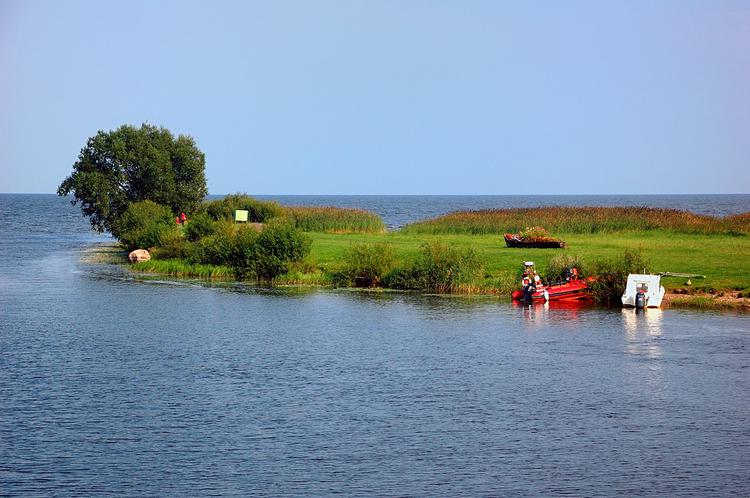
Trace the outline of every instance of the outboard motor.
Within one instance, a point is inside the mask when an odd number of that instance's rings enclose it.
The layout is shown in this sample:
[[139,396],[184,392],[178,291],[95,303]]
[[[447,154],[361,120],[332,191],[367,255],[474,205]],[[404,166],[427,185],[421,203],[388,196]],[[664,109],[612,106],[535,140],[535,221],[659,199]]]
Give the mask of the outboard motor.
[[635,298],[635,308],[638,309],[643,309],[646,307],[647,303],[647,298],[645,293],[640,291],[636,293]]
[[523,295],[524,303],[529,304],[531,303],[533,299],[533,294],[537,291],[536,287],[533,282],[528,284],[523,288]]

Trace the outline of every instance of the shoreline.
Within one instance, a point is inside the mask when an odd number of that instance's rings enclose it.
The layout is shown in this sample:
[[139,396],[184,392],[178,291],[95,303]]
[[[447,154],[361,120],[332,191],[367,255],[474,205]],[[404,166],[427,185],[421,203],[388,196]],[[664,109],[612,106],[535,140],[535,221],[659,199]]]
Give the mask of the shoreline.
[[[688,288],[674,288],[667,291],[660,309],[681,309],[750,312],[750,297],[742,297],[740,291],[729,289],[717,289],[712,292]],[[209,278],[192,275],[177,276],[162,272],[136,269],[127,259],[127,251],[123,250],[117,242],[101,242],[83,249],[80,261],[89,264],[111,264],[124,267],[128,272],[139,275],[151,275],[178,281],[187,280],[206,282],[219,282],[228,284],[244,282],[233,277]],[[440,294],[385,288],[370,288],[338,286],[316,282],[297,282],[293,280],[274,285],[278,288],[319,289],[335,289],[371,293],[402,293],[451,297],[491,297],[511,301],[511,297],[496,291],[476,291],[469,293],[454,293]]]

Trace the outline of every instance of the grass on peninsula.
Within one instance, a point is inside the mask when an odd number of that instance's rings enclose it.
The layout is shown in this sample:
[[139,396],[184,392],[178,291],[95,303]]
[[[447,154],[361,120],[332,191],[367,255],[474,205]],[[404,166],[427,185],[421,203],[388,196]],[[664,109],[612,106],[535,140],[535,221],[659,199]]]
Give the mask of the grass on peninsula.
[[[366,243],[385,243],[392,247],[398,265],[404,265],[416,258],[423,243],[429,240],[440,240],[453,247],[473,249],[484,266],[486,282],[478,283],[480,287],[497,285],[498,292],[503,293],[517,286],[516,275],[523,261],[531,260],[536,263],[540,273],[544,274],[551,259],[560,254],[576,255],[589,263],[602,259],[617,257],[627,250],[641,250],[655,271],[665,271],[704,274],[706,279],[692,279],[694,289],[745,289],[750,287],[750,236],[686,234],[651,230],[653,231],[588,234],[564,233],[556,234],[568,242],[566,249],[512,249],[506,247],[499,235],[473,235],[461,234],[425,235],[399,232],[384,234],[308,234],[313,238],[311,257],[321,269],[334,269],[351,245]],[[663,278],[665,289],[685,287],[685,278]]]
[[745,235],[750,234],[750,213],[728,217],[715,217],[695,214],[691,212],[672,209],[641,207],[566,207],[552,206],[546,207],[511,209],[493,209],[470,211],[457,211],[433,219],[412,223],[402,229],[403,233],[426,234],[497,234],[517,232],[531,226],[541,226],[557,236],[563,233],[570,234],[592,234],[608,232],[666,230],[673,232],[696,234],[716,234]]
[[385,232],[385,225],[379,216],[366,210],[332,207],[306,206],[283,207],[283,214],[290,219],[298,229],[308,232],[349,233],[376,233]]
[[[278,277],[274,283],[282,285],[333,285],[342,269],[347,255],[357,245],[385,245],[393,257],[395,269],[407,269],[416,262],[425,243],[438,242],[447,247],[472,251],[482,268],[471,281],[462,283],[457,292],[507,295],[518,286],[518,273],[523,261],[534,260],[541,275],[545,274],[551,259],[560,254],[575,256],[590,266],[601,260],[619,257],[626,251],[640,251],[650,263],[652,272],[665,271],[704,274],[707,279],[692,279],[693,288],[697,293],[724,290],[750,292],[750,212],[721,219],[673,210],[645,208],[544,208],[476,211],[453,213],[431,220],[415,223],[394,232],[385,232],[383,223],[377,215],[365,211],[336,208],[306,207],[283,207],[285,215],[294,219],[294,225],[304,230],[312,241],[311,252],[305,260],[293,264],[287,274]],[[229,266],[192,263],[181,259],[160,259],[156,259],[132,266],[136,270],[173,276],[209,279],[233,279],[235,275]],[[543,226],[567,243],[566,249],[512,249],[505,247],[501,233],[536,225]],[[686,278],[665,278],[661,281],[667,289],[684,288]]]

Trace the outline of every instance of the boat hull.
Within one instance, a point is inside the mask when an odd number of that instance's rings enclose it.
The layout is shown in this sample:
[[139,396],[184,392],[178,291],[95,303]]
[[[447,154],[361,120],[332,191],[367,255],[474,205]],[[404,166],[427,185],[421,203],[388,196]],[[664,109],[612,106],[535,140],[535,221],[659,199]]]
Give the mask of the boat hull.
[[[561,284],[555,284],[543,287],[539,289],[531,295],[532,302],[561,301],[588,301],[593,300],[589,291],[589,286],[587,280],[574,280]],[[524,294],[523,290],[517,290],[512,293],[513,300],[518,301],[524,301]]]
[[515,239],[512,234],[505,234],[504,239],[507,247],[512,248],[565,248],[565,242],[560,240],[529,241],[526,241]]

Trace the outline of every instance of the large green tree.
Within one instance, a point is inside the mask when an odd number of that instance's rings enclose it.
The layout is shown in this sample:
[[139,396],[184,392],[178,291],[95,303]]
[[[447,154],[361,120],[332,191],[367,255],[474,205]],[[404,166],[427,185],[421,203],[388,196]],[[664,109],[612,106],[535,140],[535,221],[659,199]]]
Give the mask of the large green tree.
[[167,206],[175,213],[185,212],[189,213],[200,203],[207,193],[205,174],[205,156],[197,147],[192,137],[185,135],[175,136],[165,128],[144,124],[139,128],[125,124],[116,130],[107,132],[101,131],[89,138],[73,166],[73,173],[62,182],[57,193],[62,196],[73,194],[72,204],[80,204],[83,214],[89,217],[92,227],[100,232],[105,230],[117,236],[117,222],[131,203],[148,200]]

